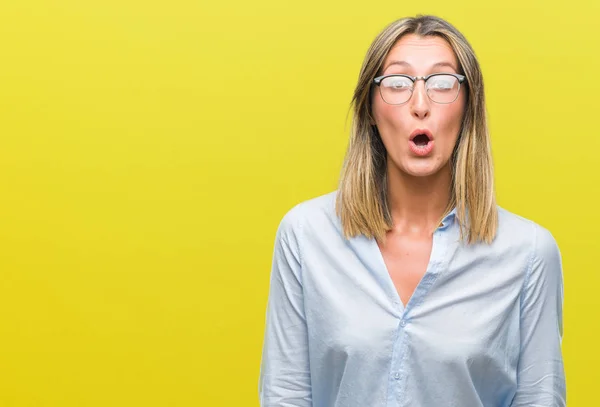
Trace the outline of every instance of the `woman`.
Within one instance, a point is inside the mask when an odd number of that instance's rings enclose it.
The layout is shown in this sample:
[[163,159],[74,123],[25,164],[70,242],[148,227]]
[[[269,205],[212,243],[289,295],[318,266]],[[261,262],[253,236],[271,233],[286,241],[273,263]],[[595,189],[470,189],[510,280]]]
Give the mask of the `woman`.
[[566,386],[561,352],[563,289],[561,256],[553,236],[544,228],[497,206],[494,195],[493,172],[481,70],[472,49],[462,34],[447,22],[434,16],[400,19],[384,29],[368,50],[353,98],[354,116],[351,139],[338,191],[299,204],[285,215],[277,232],[266,317],[266,326],[259,384],[261,406],[367,407],[410,406],[438,407],[515,406],[565,406]]

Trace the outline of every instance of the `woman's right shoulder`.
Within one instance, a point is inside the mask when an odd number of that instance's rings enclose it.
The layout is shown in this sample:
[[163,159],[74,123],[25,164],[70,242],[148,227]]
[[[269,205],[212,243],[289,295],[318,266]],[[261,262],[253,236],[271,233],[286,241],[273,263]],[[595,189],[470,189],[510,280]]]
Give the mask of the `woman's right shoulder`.
[[307,230],[318,229],[332,223],[335,225],[337,223],[337,216],[335,210],[335,203],[337,191],[332,192],[305,200],[298,203],[289,209],[283,216],[278,228],[287,231],[295,231],[299,229]]

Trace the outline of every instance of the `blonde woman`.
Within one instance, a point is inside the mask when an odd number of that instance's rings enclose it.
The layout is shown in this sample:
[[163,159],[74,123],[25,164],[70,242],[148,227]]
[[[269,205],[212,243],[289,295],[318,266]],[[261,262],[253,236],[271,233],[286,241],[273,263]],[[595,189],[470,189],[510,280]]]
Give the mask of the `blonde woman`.
[[481,70],[472,48],[462,34],[449,23],[432,15],[395,20],[378,35],[367,52],[353,98],[353,129],[338,191],[300,203],[285,215],[277,231],[271,275],[259,385],[260,406],[269,407],[441,407],[566,406],[566,385],[561,351],[562,333],[563,279],[560,253],[552,234],[542,226],[499,207],[495,202],[492,161]]

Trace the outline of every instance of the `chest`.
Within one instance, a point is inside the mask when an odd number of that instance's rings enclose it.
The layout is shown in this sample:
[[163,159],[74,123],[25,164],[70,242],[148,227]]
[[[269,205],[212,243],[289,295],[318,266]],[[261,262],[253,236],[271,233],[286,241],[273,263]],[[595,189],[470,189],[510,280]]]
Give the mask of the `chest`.
[[418,239],[401,236],[389,235],[385,245],[379,244],[379,248],[385,264],[388,273],[397,291],[401,301],[406,306],[422,278],[426,272],[431,255],[432,247],[432,238],[424,238]]
[[[322,241],[305,245],[303,279],[307,324],[313,349],[320,349],[326,357],[344,363],[351,358],[357,358],[369,365],[379,356],[387,366],[396,346],[412,346],[412,350],[406,355],[413,355],[418,363],[423,357],[430,357],[447,366],[465,366],[477,362],[484,366],[497,366],[500,370],[512,365],[518,355],[519,335],[519,297],[523,283],[523,272],[530,256],[509,256],[505,253],[495,253],[487,246],[482,246],[475,252],[455,244],[456,235],[435,234],[429,239],[404,238],[388,234],[385,246],[363,239],[352,239],[346,244],[335,245]],[[390,299],[394,287],[405,307],[400,307]],[[322,249],[328,244],[328,252]]]

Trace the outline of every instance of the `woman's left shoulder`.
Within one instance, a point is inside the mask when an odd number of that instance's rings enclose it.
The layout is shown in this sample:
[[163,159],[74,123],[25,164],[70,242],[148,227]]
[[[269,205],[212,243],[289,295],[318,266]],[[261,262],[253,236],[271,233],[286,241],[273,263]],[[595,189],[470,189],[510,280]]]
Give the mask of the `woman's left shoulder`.
[[498,237],[517,246],[523,246],[532,248],[538,256],[546,257],[559,249],[555,238],[548,228],[531,219],[510,211],[502,207],[498,206]]

